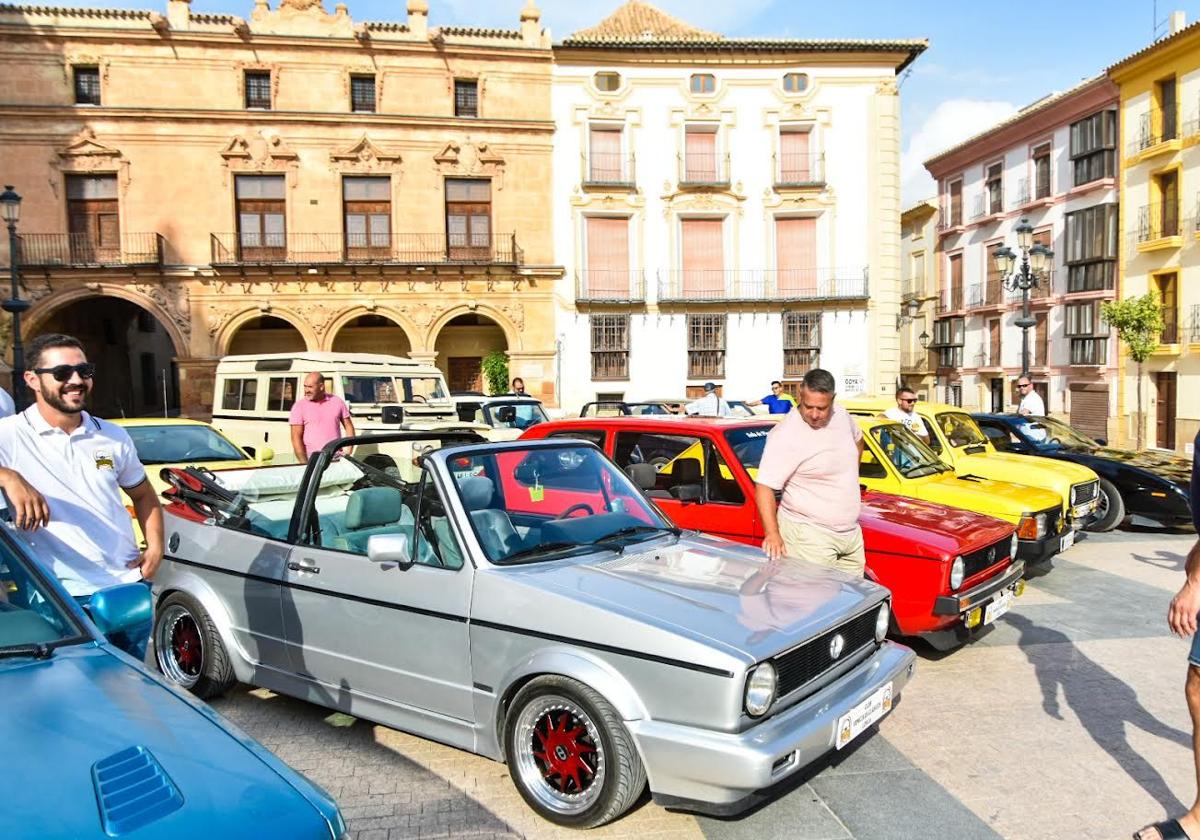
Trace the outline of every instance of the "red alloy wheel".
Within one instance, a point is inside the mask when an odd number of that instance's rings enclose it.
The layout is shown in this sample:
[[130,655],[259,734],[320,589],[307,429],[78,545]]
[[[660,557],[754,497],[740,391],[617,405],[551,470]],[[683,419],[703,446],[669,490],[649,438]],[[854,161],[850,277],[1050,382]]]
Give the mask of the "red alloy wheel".
[[185,673],[194,677],[200,673],[202,656],[202,641],[195,623],[190,616],[181,616],[174,626],[171,635],[171,645],[172,653],[180,669]]
[[544,714],[533,730],[533,755],[547,783],[563,794],[579,794],[590,786],[596,774],[596,747],[587,732],[586,727],[567,710],[555,709]]

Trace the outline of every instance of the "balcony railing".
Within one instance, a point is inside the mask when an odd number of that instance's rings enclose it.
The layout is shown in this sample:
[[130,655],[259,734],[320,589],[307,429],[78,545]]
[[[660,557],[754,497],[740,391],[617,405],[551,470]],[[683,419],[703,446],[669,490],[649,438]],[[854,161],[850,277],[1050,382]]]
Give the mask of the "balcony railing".
[[1190,343],[1200,343],[1200,304],[1192,304],[1190,312],[1190,322],[1189,339]]
[[774,173],[776,188],[822,186],[826,183],[824,154],[819,153],[779,153],[774,156]]
[[70,233],[27,233],[17,237],[21,265],[31,267],[85,267],[163,265],[163,237],[156,233],[125,233],[118,236],[116,242],[99,242],[90,234]]
[[901,364],[902,370],[915,372],[929,370],[930,350],[904,350],[901,355]]
[[1030,204],[1034,198],[1032,193],[1030,179],[1027,177],[1019,179],[1015,197],[1015,202],[1014,207],[1019,207]]
[[960,287],[949,287],[941,290],[937,306],[937,314],[943,314],[964,309],[964,300],[963,289]]
[[658,277],[658,298],[659,302],[676,301],[741,301],[760,300],[783,301],[824,300],[860,300],[868,297],[868,281],[866,268],[814,268],[773,270],[757,269],[729,270],[688,269],[660,271]]
[[1135,138],[1128,146],[1128,154],[1131,156],[1164,142],[1175,139],[1178,135],[1177,112],[1175,107],[1164,109],[1152,109],[1139,115],[1136,121],[1137,128]]
[[1158,339],[1160,344],[1175,344],[1179,342],[1179,337],[1180,331],[1179,326],[1178,311],[1173,308],[1164,308],[1162,312],[1163,328]]
[[1005,301],[1003,286],[998,280],[986,283],[974,284],[967,288],[966,308],[973,308],[1004,305]]
[[598,270],[586,269],[576,273],[576,302],[636,302],[645,300],[645,278],[643,270]]
[[364,234],[345,236],[341,233],[240,233],[212,233],[210,237],[213,265],[263,264],[299,264],[389,263],[406,264],[524,264],[523,250],[517,245],[515,234],[480,235],[476,234],[405,233],[373,235]]
[[704,153],[697,152],[678,155],[679,181],[681,187],[696,186],[728,186],[730,182],[730,160],[728,154]]
[[1170,204],[1155,204],[1140,207],[1138,212],[1137,243],[1146,242],[1181,235],[1181,225],[1178,210]]
[[594,152],[582,155],[583,182],[585,186],[632,188],[636,183],[635,157],[631,154],[627,155],[616,153]]
[[[1031,301],[1041,301],[1051,297],[1055,279],[1055,271],[1052,267],[1047,272],[1037,279],[1037,283],[1028,290]],[[1014,288],[1003,288],[1003,293],[1007,302],[1014,303],[1020,303],[1023,299],[1023,293],[1020,287]]]

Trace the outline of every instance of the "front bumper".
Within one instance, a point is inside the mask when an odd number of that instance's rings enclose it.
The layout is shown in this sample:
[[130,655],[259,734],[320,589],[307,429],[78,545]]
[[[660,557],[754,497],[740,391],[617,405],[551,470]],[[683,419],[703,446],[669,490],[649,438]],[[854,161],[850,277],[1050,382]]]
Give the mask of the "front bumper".
[[986,581],[971,589],[954,596],[941,596],[936,599],[933,611],[935,615],[962,615],[979,606],[986,604],[997,592],[1016,583],[1024,575],[1025,563],[1016,559],[1004,573]]
[[848,674],[807,699],[740,733],[726,733],[652,720],[640,720],[627,723],[643,761],[654,800],[661,805],[727,816],[749,808],[767,795],[764,791],[834,749],[836,727],[840,717],[891,681],[893,704],[912,673],[916,658],[910,648],[885,640],[877,651]]
[[1073,534],[1073,544],[1080,542],[1085,538],[1087,532],[1068,529],[1053,535],[1048,535],[1039,540],[1019,540],[1017,557],[1024,562],[1027,567],[1034,566],[1049,560],[1061,552],[1063,538],[1069,534]]

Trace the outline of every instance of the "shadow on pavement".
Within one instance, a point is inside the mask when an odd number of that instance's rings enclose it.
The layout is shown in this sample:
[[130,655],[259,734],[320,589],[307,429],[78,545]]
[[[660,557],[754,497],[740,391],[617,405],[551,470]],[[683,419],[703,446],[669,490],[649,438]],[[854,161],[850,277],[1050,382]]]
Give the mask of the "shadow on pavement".
[[1130,557],[1134,560],[1158,568],[1171,571],[1183,571],[1187,555],[1158,549],[1156,555],[1152,556],[1142,555],[1131,551]]
[[[1062,720],[1057,691],[1061,687],[1066,704],[1076,715],[1089,735],[1117,764],[1170,814],[1186,811],[1186,807],[1170,790],[1159,772],[1130,745],[1126,728],[1133,725],[1149,734],[1171,741],[1191,750],[1192,736],[1159,721],[1143,707],[1132,688],[1081,652],[1067,635],[1049,627],[1036,625],[1024,615],[1011,612],[1005,619],[1021,633],[1018,644],[1033,666],[1043,695],[1043,708],[1047,715]],[[1061,645],[1052,651],[1040,649],[1047,645]]]

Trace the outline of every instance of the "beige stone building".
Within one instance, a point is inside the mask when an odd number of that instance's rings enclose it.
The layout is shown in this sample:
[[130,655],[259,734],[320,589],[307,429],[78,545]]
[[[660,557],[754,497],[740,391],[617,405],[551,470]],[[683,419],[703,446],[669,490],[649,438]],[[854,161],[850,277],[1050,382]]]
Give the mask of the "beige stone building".
[[[259,0],[246,18],[192,13],[188,0],[168,0],[166,14],[116,10],[0,6],[0,181],[22,194],[19,259],[25,296],[34,303],[23,323],[25,338],[50,329],[74,332],[102,366],[94,406],[101,415],[144,414],[175,408],[201,417],[211,410],[215,361],[224,354],[310,349],[408,354],[437,362],[455,389],[479,388],[481,356],[491,349],[504,349],[531,391],[554,403],[554,260],[551,227],[551,44],[531,0],[511,31],[429,26],[426,0],[409,0],[407,23],[354,21],[343,3],[329,14],[318,0],[284,0],[276,10]],[[0,245],[0,264],[10,260],[6,241]]]

